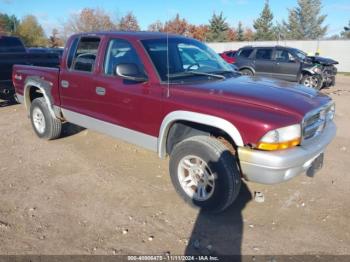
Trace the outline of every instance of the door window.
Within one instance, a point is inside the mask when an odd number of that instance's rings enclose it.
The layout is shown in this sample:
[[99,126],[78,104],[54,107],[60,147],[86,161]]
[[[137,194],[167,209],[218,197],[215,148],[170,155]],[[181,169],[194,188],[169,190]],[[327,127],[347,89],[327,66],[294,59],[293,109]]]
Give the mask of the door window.
[[276,51],[275,56],[277,61],[284,62],[294,62],[295,60],[294,56],[289,52],[287,50],[283,50],[279,49],[277,50]]
[[112,39],[109,43],[105,57],[104,70],[105,75],[116,76],[116,68],[118,64],[131,63],[136,64],[141,72],[144,72],[144,68],[142,63],[136,51],[133,47],[128,41],[120,39]]
[[[71,63],[69,69],[77,71],[92,72],[94,68],[95,63],[98,49],[100,41],[100,39],[95,37],[84,37],[86,38],[81,38],[81,39],[77,47]],[[68,66],[70,61],[68,59]]]
[[272,49],[270,48],[259,48],[258,50],[257,48],[256,55],[256,59],[265,60],[271,60],[272,58]]

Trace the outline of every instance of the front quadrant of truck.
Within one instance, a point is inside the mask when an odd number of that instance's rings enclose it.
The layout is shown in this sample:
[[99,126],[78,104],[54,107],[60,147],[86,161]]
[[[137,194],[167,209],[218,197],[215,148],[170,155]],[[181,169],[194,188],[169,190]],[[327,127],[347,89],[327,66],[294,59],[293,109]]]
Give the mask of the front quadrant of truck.
[[162,158],[170,156],[169,171],[173,185],[186,202],[205,211],[220,212],[232,204],[239,194],[242,179],[267,184],[284,182],[304,172],[312,174],[322,166],[324,151],[335,135],[336,128],[333,122],[335,107],[333,101],[327,96],[313,89],[275,80],[242,76],[235,71],[213,51],[201,42],[183,36],[140,32],[99,32],[74,35],[69,39],[58,69],[18,65],[14,66],[13,81],[19,100],[25,105],[35,133],[41,138],[54,139],[60,137],[62,122],[69,122],[107,134],[154,151]]

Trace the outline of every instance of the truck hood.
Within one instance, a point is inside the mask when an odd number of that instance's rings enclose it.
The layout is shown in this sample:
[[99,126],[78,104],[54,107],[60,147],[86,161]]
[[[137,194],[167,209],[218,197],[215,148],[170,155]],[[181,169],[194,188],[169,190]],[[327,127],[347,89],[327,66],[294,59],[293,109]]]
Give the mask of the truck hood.
[[223,80],[189,85],[179,87],[185,91],[185,89],[191,92],[196,92],[195,96],[202,94],[205,100],[211,99],[224,102],[226,101],[252,105],[255,106],[268,108],[273,110],[277,110],[285,112],[289,114],[293,114],[299,117],[303,117],[306,113],[329,102],[331,99],[327,96],[311,88],[306,87],[288,82],[265,78],[243,76],[239,76]]
[[334,65],[339,64],[338,62],[332,59],[318,56],[308,56],[308,57],[314,65],[315,63],[327,66],[330,65]]

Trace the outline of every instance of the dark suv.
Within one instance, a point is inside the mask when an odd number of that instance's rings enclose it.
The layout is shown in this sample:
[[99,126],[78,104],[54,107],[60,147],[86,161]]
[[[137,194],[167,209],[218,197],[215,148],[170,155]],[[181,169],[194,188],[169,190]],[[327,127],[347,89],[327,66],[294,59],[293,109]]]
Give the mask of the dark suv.
[[307,56],[307,54],[300,50],[295,48],[278,46],[270,47],[257,47],[247,46],[238,50],[236,54],[236,60],[235,64],[243,75],[257,75],[276,78],[289,81],[298,82],[310,87],[318,89],[331,86],[335,84],[335,77],[337,70],[334,65],[339,63],[334,60],[317,56]]

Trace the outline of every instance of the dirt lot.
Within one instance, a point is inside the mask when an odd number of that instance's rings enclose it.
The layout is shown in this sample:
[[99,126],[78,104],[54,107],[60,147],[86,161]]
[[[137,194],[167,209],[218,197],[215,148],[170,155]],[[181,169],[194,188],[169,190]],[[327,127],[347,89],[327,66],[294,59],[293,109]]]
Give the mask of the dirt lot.
[[[325,153],[325,167],[313,179],[302,175],[287,183],[271,186],[246,183],[236,204],[222,215],[206,215],[187,206],[174,191],[167,172],[167,160],[159,160],[156,154],[91,131],[70,126],[65,128],[64,138],[49,142],[37,139],[22,105],[9,105],[0,100],[0,254],[162,254],[166,252],[173,254],[199,253],[230,254],[350,254],[350,114],[350,77],[338,77],[337,86],[326,91],[335,99],[337,108],[336,121],[338,128],[337,137]],[[258,203],[251,199],[255,191],[262,191],[266,197],[264,203]]]

